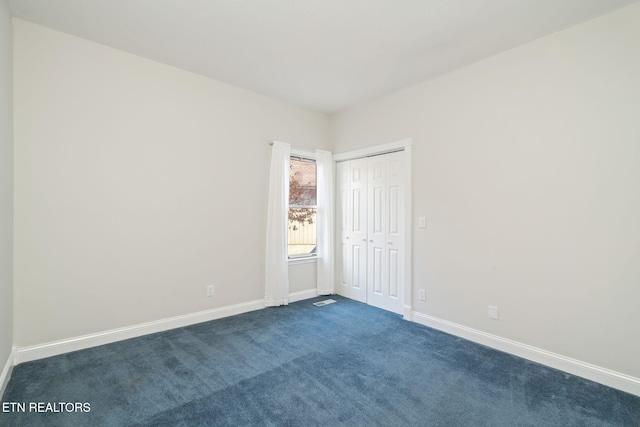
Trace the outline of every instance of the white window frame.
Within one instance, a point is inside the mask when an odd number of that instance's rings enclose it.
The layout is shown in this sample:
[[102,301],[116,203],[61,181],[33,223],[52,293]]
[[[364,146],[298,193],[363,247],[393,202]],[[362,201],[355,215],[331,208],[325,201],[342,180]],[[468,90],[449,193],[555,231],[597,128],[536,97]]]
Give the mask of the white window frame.
[[[301,159],[312,160],[317,165],[315,151],[300,149],[292,147],[290,153],[290,158],[297,159]],[[288,256],[288,262],[291,264],[299,264],[313,262],[317,262],[317,253],[311,254],[304,254],[294,255]],[[317,199],[316,201],[316,205],[293,205],[289,204],[287,208],[315,208],[317,213]],[[317,184],[317,174],[316,176],[316,186]],[[317,240],[317,233],[316,235],[316,242]]]

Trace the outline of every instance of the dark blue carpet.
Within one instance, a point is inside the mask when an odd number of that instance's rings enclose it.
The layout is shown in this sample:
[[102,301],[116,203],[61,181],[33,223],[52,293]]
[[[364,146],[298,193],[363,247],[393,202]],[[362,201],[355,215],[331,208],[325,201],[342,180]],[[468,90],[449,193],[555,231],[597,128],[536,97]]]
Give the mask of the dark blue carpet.
[[182,328],[19,365],[13,371],[3,402],[90,402],[89,413],[0,413],[1,426],[199,426],[203,425],[230,426],[334,426],[640,426],[640,398],[404,320],[397,315],[336,296],[337,303],[315,308],[309,300]]

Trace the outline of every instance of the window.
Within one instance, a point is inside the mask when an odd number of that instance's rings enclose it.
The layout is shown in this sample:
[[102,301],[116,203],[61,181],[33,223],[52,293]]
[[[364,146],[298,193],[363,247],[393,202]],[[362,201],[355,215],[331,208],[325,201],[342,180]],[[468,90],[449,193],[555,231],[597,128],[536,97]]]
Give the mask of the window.
[[291,156],[290,161],[288,227],[288,255],[290,259],[295,258],[316,256],[316,210],[317,206],[316,191],[316,163],[314,159]]

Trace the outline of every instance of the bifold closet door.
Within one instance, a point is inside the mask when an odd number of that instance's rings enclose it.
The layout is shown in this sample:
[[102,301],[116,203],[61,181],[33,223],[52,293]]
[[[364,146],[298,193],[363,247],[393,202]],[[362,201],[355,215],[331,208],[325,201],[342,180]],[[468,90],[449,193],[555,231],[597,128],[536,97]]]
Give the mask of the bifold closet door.
[[337,293],[346,297],[398,313],[402,313],[403,267],[404,263],[402,170],[403,152],[399,152],[337,163],[337,187],[336,214],[339,245],[337,249],[336,263],[338,280]]

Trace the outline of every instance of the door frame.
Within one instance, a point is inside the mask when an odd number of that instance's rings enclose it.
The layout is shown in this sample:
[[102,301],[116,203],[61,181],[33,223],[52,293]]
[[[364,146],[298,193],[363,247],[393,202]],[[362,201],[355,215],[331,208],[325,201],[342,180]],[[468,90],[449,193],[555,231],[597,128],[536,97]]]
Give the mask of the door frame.
[[404,260],[403,309],[403,318],[411,321],[413,300],[412,295],[412,232],[413,228],[412,217],[412,173],[411,169],[412,159],[412,138],[406,138],[401,140],[397,141],[333,155],[334,169],[334,176],[335,178],[336,163],[339,162],[377,155],[400,151],[404,151],[404,169],[403,174],[404,196],[404,249],[405,253]]

